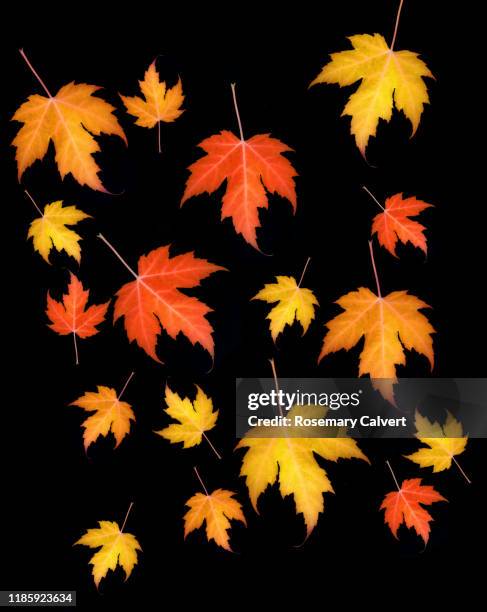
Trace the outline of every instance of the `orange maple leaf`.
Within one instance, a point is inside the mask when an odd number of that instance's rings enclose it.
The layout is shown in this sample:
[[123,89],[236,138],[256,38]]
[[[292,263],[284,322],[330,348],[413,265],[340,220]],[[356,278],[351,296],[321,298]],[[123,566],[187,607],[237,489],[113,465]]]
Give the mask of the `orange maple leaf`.
[[393,255],[397,257],[396,250],[396,245],[398,240],[404,243],[410,242],[415,246],[419,248],[426,254],[427,248],[426,238],[424,234],[425,227],[416,221],[411,220],[410,217],[416,216],[425,209],[434,206],[414,197],[410,197],[403,199],[401,192],[386,199],[385,204],[384,212],[378,214],[374,217],[372,225],[372,235],[376,232],[380,244],[388,250]]
[[260,226],[258,208],[268,208],[268,198],[265,191],[274,192],[290,201],[295,212],[297,203],[294,178],[297,174],[291,163],[281,154],[292,150],[285,144],[267,134],[256,135],[248,140],[240,139],[229,131],[223,131],[202,141],[199,145],[207,154],[189,167],[191,174],[187,181],[181,204],[185,203],[189,198],[207,192],[215,192],[226,179],[227,189],[223,197],[221,219],[231,218],[237,233],[242,234],[246,241],[257,249],[256,230]]
[[48,96],[32,95],[17,110],[12,119],[23,124],[12,143],[16,148],[16,157],[19,181],[27,167],[44,157],[52,140],[56,151],[55,158],[62,179],[70,172],[77,182],[103,192],[107,192],[98,175],[100,169],[92,155],[101,149],[94,137],[103,134],[120,136],[127,145],[125,134],[117,119],[112,113],[116,109],[101,98],[92,96],[101,88],[96,86],[83,83],[78,84],[71,82],[61,87],[54,97],[33,68],[23,51],[20,52]]
[[185,96],[183,95],[181,79],[179,78],[177,84],[170,88],[166,88],[166,83],[160,81],[159,74],[156,68],[155,59],[146,71],[143,80],[139,82],[140,89],[144,97],[136,96],[120,96],[129,114],[136,117],[136,125],[148,128],[152,128],[158,125],[158,142],[159,152],[161,152],[161,144],[160,121],[173,122],[184,112],[181,108]]
[[81,423],[84,430],[83,435],[85,452],[91,444],[96,441],[99,436],[108,436],[110,430],[113,434],[116,442],[115,447],[116,449],[130,430],[132,420],[135,421],[135,416],[130,404],[120,399],[123,392],[119,394],[112,388],[104,386],[98,385],[96,392],[85,392],[84,395],[71,402],[70,406],[77,406],[92,414]]
[[428,320],[419,310],[429,305],[405,291],[395,291],[384,297],[377,295],[367,288],[361,287],[356,291],[351,291],[335,302],[345,310],[326,324],[327,330],[318,362],[327,355],[341,349],[349,350],[365,335],[365,341],[359,362],[359,376],[369,373],[374,385],[388,401],[394,403],[393,385],[396,381],[396,365],[406,365],[404,348],[410,350],[414,349],[428,358],[432,369],[434,364],[434,354],[431,334],[435,332]]
[[169,257],[169,246],[162,246],[139,258],[138,265],[138,273],[131,269],[107,240],[102,235],[98,236],[102,239],[131,272],[135,280],[126,284],[117,292],[114,313],[114,322],[123,317],[126,332],[129,340],[134,341],[155,360],[162,363],[156,353],[156,342],[162,326],[173,340],[181,332],[194,344],[199,343],[214,357],[213,329],[205,316],[211,309],[196,298],[184,294],[179,289],[200,286],[200,281],[215,272],[226,269],[196,257],[190,252],[173,257]]
[[74,274],[70,272],[70,281],[68,285],[68,293],[62,296],[62,302],[58,302],[51,297],[49,292],[47,296],[47,306],[46,313],[51,322],[49,326],[52,330],[61,335],[65,335],[72,334],[75,348],[76,362],[78,365],[78,354],[76,340],[76,336],[83,338],[87,338],[98,333],[96,326],[104,320],[110,301],[103,304],[93,305],[86,308],[89,295],[89,290],[84,290],[82,284]]
[[422,504],[429,505],[435,502],[448,501],[431,486],[421,485],[421,478],[404,480],[399,490],[388,493],[385,497],[379,509],[385,509],[385,522],[390,528],[393,535],[397,538],[397,532],[403,521],[408,528],[414,528],[417,534],[422,537],[425,544],[428,542],[430,530],[430,523],[433,519],[431,515],[420,505]]
[[197,493],[190,498],[186,503],[189,508],[184,517],[184,539],[192,531],[201,527],[206,521],[206,534],[209,542],[212,538],[217,545],[228,551],[232,552],[229,542],[229,538],[230,520],[234,520],[239,521],[246,525],[246,520],[242,510],[241,504],[233,497],[236,494],[231,491],[222,488],[214,490],[210,495],[205,489],[205,494],[201,493]]

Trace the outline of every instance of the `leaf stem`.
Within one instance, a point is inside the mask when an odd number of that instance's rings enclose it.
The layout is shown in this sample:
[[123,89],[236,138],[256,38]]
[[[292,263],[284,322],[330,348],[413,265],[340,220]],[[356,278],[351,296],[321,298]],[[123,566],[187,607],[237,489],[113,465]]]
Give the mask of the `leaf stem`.
[[390,50],[393,51],[396,40],[398,29],[399,22],[403,5],[404,0],[400,0],[399,7],[397,12],[394,30],[392,41],[390,46]]
[[244,138],[242,125],[238,107],[236,95],[236,84],[232,82],[231,87],[232,93],[235,111],[236,113],[239,128],[240,136],[241,140],[244,141]]
[[390,464],[389,460],[386,460],[386,463],[391,473],[395,483],[398,490],[399,492],[401,489],[398,482],[394,472]]
[[24,190],[24,192],[28,197],[31,201],[37,211],[40,215],[42,217],[44,217],[44,213],[43,212],[29,192],[26,190]]
[[311,257],[308,257],[308,258],[305,265],[301,275],[300,279],[298,283],[298,287],[300,287],[304,277],[306,271],[308,266],[311,259]]
[[370,191],[367,187],[363,186],[362,187],[362,188],[375,202],[385,213],[385,208],[378,200]]
[[120,255],[107,239],[100,233],[97,236],[105,243],[121,262],[133,276],[138,280],[139,276],[127,263]]
[[469,485],[470,484],[473,483],[472,482],[463,469],[460,464],[453,455],[452,458],[457,467]]
[[77,344],[76,333],[74,330],[72,333],[73,335],[73,339],[75,355],[75,364],[78,365],[79,365],[79,360],[78,349]]
[[195,465],[193,468],[193,469],[204,491],[207,496],[209,497],[209,493],[198,471]]
[[382,298],[380,284],[374,257],[372,239],[367,242],[369,243],[369,247],[372,264],[373,269],[377,287],[378,295],[380,299]]
[[202,434],[205,439],[217,457],[217,458],[221,460],[223,458],[212,443],[208,436],[207,436],[205,432],[202,432]]
[[132,508],[134,504],[134,502],[131,502],[128,509],[124,520],[122,526],[120,530],[120,532],[123,532],[124,529],[128,518]]
[[161,121],[158,121],[158,152],[159,154],[162,153],[161,142]]
[[124,393],[128,385],[133,377],[135,373],[133,370],[130,375],[126,381],[124,385],[117,398],[119,400],[120,400]]
[[23,49],[19,49],[20,54],[24,60],[47,94],[49,98],[53,98],[53,97],[49,90],[37,72],[34,68],[29,60],[26,55]]
[[[272,357],[269,361],[270,361],[271,367],[272,369],[275,386],[276,391],[279,398],[279,387],[277,373],[274,360]],[[278,406],[281,418],[282,416],[283,418],[283,413],[281,405],[278,399]]]

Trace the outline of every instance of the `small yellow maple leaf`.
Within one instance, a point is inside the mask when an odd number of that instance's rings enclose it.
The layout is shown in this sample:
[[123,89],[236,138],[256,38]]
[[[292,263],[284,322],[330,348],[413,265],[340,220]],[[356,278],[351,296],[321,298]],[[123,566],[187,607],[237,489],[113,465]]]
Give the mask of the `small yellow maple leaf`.
[[364,157],[370,135],[375,137],[379,119],[390,121],[394,104],[412,123],[412,136],[416,132],[424,106],[429,100],[427,89],[423,77],[434,78],[427,66],[413,51],[395,51],[389,47],[382,35],[376,33],[375,35],[364,34],[348,37],[354,49],[331,54],[331,61],[327,63],[311,85],[322,83],[335,83],[341,86],[348,86],[361,79],[361,82],[356,92],[351,95],[341,115],[351,115],[351,133],[355,136],[356,144]]
[[[324,469],[318,466],[314,453],[327,460],[336,461],[340,458],[355,458],[370,462],[358,447],[356,440],[346,437],[314,438],[297,438],[290,427],[273,428],[273,437],[269,438],[269,428],[254,427],[249,434],[239,442],[236,448],[248,448],[243,461],[240,475],[245,476],[251,502],[254,508],[258,512],[257,505],[259,497],[268,487],[278,480],[281,496],[293,495],[297,513],[303,514],[308,537],[318,522],[319,514],[324,511],[323,492],[334,492],[330,481]],[[295,415],[300,415],[306,418],[320,418],[325,416],[327,408],[318,406],[294,406],[287,416],[294,422]]]
[[61,88],[55,96],[31,95],[17,110],[12,119],[24,124],[17,134],[12,143],[16,148],[16,155],[19,181],[26,169],[36,161],[44,157],[52,140],[56,151],[55,158],[59,172],[63,178],[70,173],[79,184],[107,193],[98,175],[100,169],[92,155],[101,150],[94,137],[103,134],[120,136],[127,144],[124,132],[113,113],[115,108],[100,98],[93,95],[101,88],[83,83],[78,84],[71,82]]
[[137,540],[134,535],[127,533],[123,533],[116,522],[108,521],[99,521],[99,528],[89,529],[74,545],[84,545],[93,548],[97,548],[101,547],[99,551],[94,554],[89,563],[93,566],[92,572],[97,589],[102,578],[106,576],[109,570],[115,570],[117,563],[122,567],[125,573],[126,579],[129,577],[137,561],[137,551],[142,550]]
[[160,151],[160,121],[173,122],[185,111],[181,108],[184,98],[181,79],[179,78],[177,84],[170,88],[167,88],[166,83],[160,81],[159,74],[154,60],[145,73],[143,81],[139,81],[140,89],[145,99],[138,96],[120,96],[129,114],[136,117],[136,125],[148,128],[153,128],[158,123],[159,135],[159,153]]
[[213,539],[216,544],[229,551],[232,552],[229,542],[229,536],[230,520],[235,520],[240,521],[246,525],[246,521],[242,509],[241,504],[232,497],[236,494],[231,491],[219,488],[209,494],[197,493],[188,500],[186,504],[189,508],[184,517],[184,537],[186,538],[189,533],[201,527],[206,520],[206,533],[208,541]]
[[103,386],[97,386],[97,392],[87,392],[82,396],[71,403],[70,405],[75,405],[87,411],[96,413],[87,418],[82,425],[84,429],[83,437],[85,450],[100,436],[107,436],[111,430],[116,440],[116,446],[117,448],[125,436],[130,432],[131,420],[135,420],[135,415],[129,403],[120,400],[114,389]]
[[53,247],[58,251],[65,250],[67,254],[73,257],[79,264],[81,253],[79,242],[81,238],[77,233],[67,227],[69,225],[76,225],[80,220],[92,217],[72,205],[63,207],[63,201],[56,201],[46,205],[41,218],[33,221],[29,227],[28,238],[33,238],[33,245],[35,250],[39,252],[45,261],[49,263],[49,256],[50,252]]
[[413,454],[404,456],[422,467],[433,467],[433,472],[437,472],[442,471],[451,467],[454,457],[462,453],[465,449],[467,444],[468,436],[463,436],[463,431],[461,423],[454,418],[449,411],[446,422],[442,427],[438,422],[430,422],[428,418],[424,417],[417,411],[414,419],[417,431],[415,435],[422,443],[430,447],[428,448],[422,448]]
[[183,448],[189,448],[201,443],[203,435],[209,441],[204,434],[215,426],[218,415],[218,410],[213,411],[213,404],[211,399],[203,391],[197,384],[197,394],[193,403],[188,397],[182,398],[166,385],[165,394],[165,401],[167,405],[165,412],[171,417],[180,423],[174,423],[163,429],[154,432],[173,443],[183,442]]
[[314,317],[315,307],[319,304],[311,290],[300,287],[294,277],[280,276],[276,276],[277,283],[266,284],[252,299],[262,300],[268,303],[280,302],[276,306],[272,308],[266,318],[270,319],[270,329],[273,340],[276,341],[277,337],[283,330],[286,324],[291,325],[296,317],[302,327],[304,334],[308,329],[310,324]]

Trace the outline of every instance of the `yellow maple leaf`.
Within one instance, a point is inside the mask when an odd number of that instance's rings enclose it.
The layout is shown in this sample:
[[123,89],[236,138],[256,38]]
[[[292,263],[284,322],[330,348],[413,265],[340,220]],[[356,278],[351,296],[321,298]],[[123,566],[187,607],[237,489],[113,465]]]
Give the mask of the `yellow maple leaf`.
[[377,33],[373,35],[364,34],[348,37],[354,49],[331,54],[331,61],[327,63],[311,85],[322,83],[335,83],[341,86],[348,86],[361,79],[361,82],[356,92],[351,95],[341,115],[351,115],[351,133],[355,136],[356,144],[364,157],[370,135],[375,137],[379,119],[391,120],[393,106],[402,111],[412,124],[412,136],[416,132],[424,106],[429,100],[424,77],[434,77],[424,62],[419,58],[417,53],[409,51],[395,51],[388,46],[383,36]]
[[96,586],[98,587],[101,579],[105,577],[109,570],[115,570],[117,563],[122,567],[125,573],[126,579],[129,577],[137,561],[137,551],[142,550],[137,540],[134,535],[128,533],[124,533],[116,522],[108,521],[99,521],[99,528],[89,529],[74,545],[84,545],[93,548],[97,548],[101,547],[99,551],[94,554],[89,563],[93,566],[92,572]]
[[374,385],[389,402],[394,403],[393,384],[397,382],[396,365],[406,365],[404,348],[410,350],[414,349],[428,359],[432,369],[434,364],[434,354],[431,334],[435,332],[428,320],[419,310],[429,305],[405,291],[393,292],[384,297],[378,296],[368,289],[362,287],[341,297],[336,303],[345,310],[325,325],[328,329],[318,361],[327,355],[341,349],[349,350],[365,335],[365,341],[359,363],[359,375],[369,374]]
[[134,96],[120,96],[129,114],[136,117],[136,125],[148,128],[153,128],[157,123],[158,127],[159,153],[161,151],[160,136],[160,121],[173,122],[185,111],[181,109],[184,98],[181,79],[179,78],[177,84],[170,88],[167,88],[166,83],[160,81],[159,74],[156,68],[155,59],[145,73],[143,81],[139,81],[140,89],[144,97]]
[[[269,439],[269,428],[256,427],[239,442],[236,448],[247,448],[240,473],[241,476],[245,476],[251,502],[256,512],[259,497],[268,487],[278,480],[281,497],[293,494],[297,512],[303,515],[308,537],[318,522],[319,515],[324,509],[323,492],[335,492],[325,470],[318,465],[314,454],[331,461],[336,461],[340,458],[358,458],[370,463],[353,439],[347,437],[313,438],[302,438],[294,437],[299,428],[285,427],[273,428],[273,437]],[[325,416],[327,408],[316,406],[294,406],[287,415],[293,421],[296,414],[308,418],[320,418]]]
[[83,83],[78,84],[71,82],[60,88],[57,94],[53,96],[32,66],[22,50],[21,54],[48,96],[32,95],[18,108],[12,119],[23,124],[12,143],[16,148],[16,157],[19,181],[27,167],[44,157],[52,139],[55,149],[55,160],[62,178],[71,173],[75,180],[96,190],[107,192],[98,176],[100,169],[92,156],[101,149],[94,137],[103,134],[119,136],[127,144],[124,132],[113,113],[114,107],[102,99],[94,96],[100,87]]
[[215,426],[218,415],[218,410],[213,411],[213,404],[211,399],[203,391],[197,384],[197,394],[193,403],[188,397],[182,398],[166,385],[165,394],[165,401],[167,405],[165,412],[171,417],[180,423],[174,423],[163,429],[154,432],[173,443],[183,442],[183,447],[188,448],[200,444],[203,436],[209,441],[204,432],[211,430]]
[[417,411],[414,419],[417,431],[415,435],[422,443],[430,447],[421,449],[410,455],[404,456],[422,467],[433,467],[433,472],[437,472],[442,471],[451,467],[454,457],[462,453],[465,449],[467,444],[468,436],[463,436],[463,431],[461,423],[454,418],[449,411],[446,422],[443,426],[436,422],[430,422],[428,418],[423,416]]
[[280,302],[269,313],[267,317],[270,321],[270,330],[274,342],[283,330],[286,324],[291,325],[296,317],[302,327],[304,334],[308,329],[310,324],[314,317],[314,306],[318,306],[318,302],[311,290],[300,287],[294,277],[280,276],[276,276],[277,283],[266,284],[252,299],[258,299],[269,303]]
[[117,448],[125,436],[130,432],[131,420],[135,420],[135,415],[129,403],[120,400],[114,389],[103,386],[97,386],[97,392],[87,392],[82,396],[71,403],[70,405],[74,405],[94,414],[90,416],[83,422],[82,426],[84,429],[83,437],[85,450],[100,436],[107,436],[111,430],[116,440],[116,446]]
[[45,206],[41,218],[33,221],[29,228],[28,237],[33,239],[34,249],[39,252],[45,261],[49,263],[49,256],[50,252],[53,247],[58,251],[65,250],[67,254],[75,258],[78,263],[80,262],[81,252],[79,242],[81,238],[77,233],[67,227],[69,225],[74,225],[84,219],[92,217],[72,205],[63,207],[63,201],[55,201]]
[[206,533],[208,541],[213,539],[216,544],[229,551],[232,551],[229,542],[229,535],[228,531],[231,527],[230,520],[235,520],[240,521],[246,525],[246,521],[242,509],[241,504],[232,497],[236,494],[231,491],[219,488],[214,491],[210,494],[197,493],[188,500],[186,504],[189,508],[184,517],[184,537],[186,538],[189,533],[201,527],[206,520]]

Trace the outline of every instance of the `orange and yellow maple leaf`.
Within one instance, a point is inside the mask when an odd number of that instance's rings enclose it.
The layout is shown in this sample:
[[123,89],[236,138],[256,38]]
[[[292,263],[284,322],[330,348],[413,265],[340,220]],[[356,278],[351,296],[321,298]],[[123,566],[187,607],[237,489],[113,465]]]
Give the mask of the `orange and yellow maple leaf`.
[[165,412],[178,423],[173,423],[161,430],[154,432],[173,443],[183,442],[183,448],[189,448],[200,444],[203,436],[209,441],[205,433],[210,430],[215,426],[218,416],[218,410],[214,411],[211,398],[207,396],[201,388],[197,385],[197,392],[195,400],[193,402],[187,397],[182,398],[176,393],[166,386],[165,395],[165,401],[167,405]]
[[88,186],[95,190],[107,192],[98,175],[100,170],[94,158],[94,154],[100,151],[100,146],[94,137],[103,134],[118,136],[127,144],[124,132],[113,112],[115,108],[104,100],[93,95],[101,88],[90,84],[72,82],[65,85],[54,96],[49,93],[45,85],[41,82],[48,95],[31,95],[17,110],[12,119],[23,124],[12,143],[15,148],[19,180],[28,167],[45,156],[51,140],[55,148],[55,159],[60,174],[63,179],[69,172],[79,184]]
[[280,141],[267,134],[256,135],[248,140],[240,139],[229,131],[223,131],[206,139],[198,145],[207,153],[189,167],[191,173],[186,185],[181,204],[192,197],[206,192],[211,193],[217,190],[223,182],[227,180],[227,188],[223,197],[221,219],[231,218],[236,232],[242,235],[254,248],[258,249],[256,230],[260,226],[258,208],[268,208],[268,198],[266,192],[276,193],[290,201],[295,212],[297,203],[294,179],[297,174],[292,165],[282,154],[292,150]]
[[291,325],[295,319],[300,323],[303,330],[303,336],[314,318],[315,308],[318,304],[318,302],[312,291],[308,289],[300,287],[294,277],[276,276],[277,283],[266,284],[252,299],[262,300],[268,303],[273,303],[278,302],[278,304],[272,308],[267,317],[270,321],[269,327],[271,332],[272,339],[275,341],[286,325]]
[[393,535],[397,538],[397,532],[403,521],[408,528],[414,528],[416,532],[423,540],[426,546],[428,541],[430,532],[430,523],[433,519],[429,512],[424,509],[420,504],[429,505],[435,502],[448,501],[431,486],[422,485],[419,478],[404,480],[399,490],[388,493],[381,504],[380,509],[385,509],[385,522],[390,528]]
[[404,456],[422,467],[432,467],[434,472],[442,471],[451,467],[453,461],[457,464],[460,470],[467,480],[468,479],[454,457],[464,452],[468,440],[468,436],[463,435],[463,429],[461,423],[454,418],[452,414],[448,412],[447,420],[443,426],[436,422],[431,423],[427,417],[423,417],[419,412],[416,412],[415,419],[415,424],[417,431],[415,435],[426,446],[421,448],[414,453]]
[[34,249],[39,252],[45,261],[49,263],[49,256],[50,252],[53,247],[58,251],[64,250],[67,254],[71,256],[79,263],[81,256],[81,249],[79,243],[81,237],[71,229],[66,226],[73,225],[91,216],[73,206],[63,206],[63,201],[55,201],[45,206],[40,219],[35,219],[30,225],[28,233],[28,237],[33,239]]
[[351,85],[357,81],[361,81],[357,91],[350,96],[342,114],[351,116],[351,132],[363,157],[370,137],[376,135],[379,119],[390,121],[394,105],[408,118],[412,125],[412,135],[417,131],[424,106],[429,100],[424,77],[434,77],[424,62],[419,58],[417,53],[409,51],[396,51],[389,47],[382,35],[377,34],[362,34],[349,37],[353,49],[331,54],[331,61],[326,64],[311,86],[320,83],[337,84],[342,87]]
[[385,248],[393,255],[397,257],[396,250],[396,245],[398,240],[405,244],[409,241],[416,247],[427,253],[427,247],[426,238],[424,234],[425,226],[409,218],[417,215],[427,208],[434,206],[414,197],[403,198],[401,192],[386,199],[385,204],[384,211],[376,215],[373,220],[372,227],[372,235],[376,232],[380,244]]
[[130,432],[131,420],[135,421],[135,416],[130,404],[121,400],[114,389],[104,386],[97,386],[97,392],[87,392],[82,396],[75,400],[70,404],[81,408],[88,412],[94,413],[85,420],[82,425],[84,429],[83,438],[85,451],[100,436],[107,436],[111,430],[115,438],[117,448],[125,436]]
[[94,554],[89,563],[93,566],[92,572],[97,589],[100,582],[107,574],[109,570],[115,570],[118,564],[122,567],[127,580],[137,562],[137,552],[142,550],[135,536],[129,533],[124,533],[117,523],[112,521],[99,521],[99,528],[89,529],[74,545],[83,545],[93,548],[100,548],[100,550]]
[[404,348],[414,350],[427,357],[432,369],[434,364],[432,336],[434,329],[420,310],[429,306],[406,291],[393,292],[384,297],[378,296],[367,288],[362,287],[341,297],[337,303],[344,311],[326,324],[327,330],[318,362],[328,355],[341,349],[350,350],[364,335],[365,341],[359,361],[359,375],[369,374],[374,385],[389,402],[394,403],[393,384],[397,382],[396,365],[405,365],[406,361]]
[[161,151],[160,134],[160,121],[172,122],[179,118],[184,111],[181,107],[185,96],[183,95],[181,79],[179,79],[176,85],[170,88],[166,88],[166,83],[160,81],[159,74],[156,68],[155,59],[145,73],[143,81],[139,81],[140,89],[144,97],[134,96],[120,96],[129,114],[136,117],[136,125],[148,128],[153,128],[158,124],[158,132],[159,152]]
[[[240,474],[245,476],[251,502],[256,512],[259,497],[268,487],[278,481],[281,496],[293,495],[297,513],[303,514],[308,537],[318,522],[319,515],[324,509],[323,492],[334,492],[326,472],[316,461],[315,454],[327,460],[336,461],[340,458],[355,458],[370,462],[353,439],[346,437],[314,438],[304,438],[294,437],[299,428],[283,427],[273,427],[273,437],[269,437],[269,427],[253,427],[249,434],[240,440],[236,448],[247,448]],[[294,406],[288,415],[292,422],[297,414],[307,418],[321,418],[325,416],[326,408],[317,406]]]
[[239,521],[246,525],[246,520],[242,510],[241,504],[233,497],[236,494],[231,491],[219,488],[214,491],[210,494],[197,493],[188,500],[186,504],[189,508],[184,517],[184,539],[191,532],[201,527],[206,520],[206,533],[208,541],[214,540],[217,545],[228,551],[232,552],[229,542],[229,535],[228,531],[231,527],[230,520],[234,520]]

